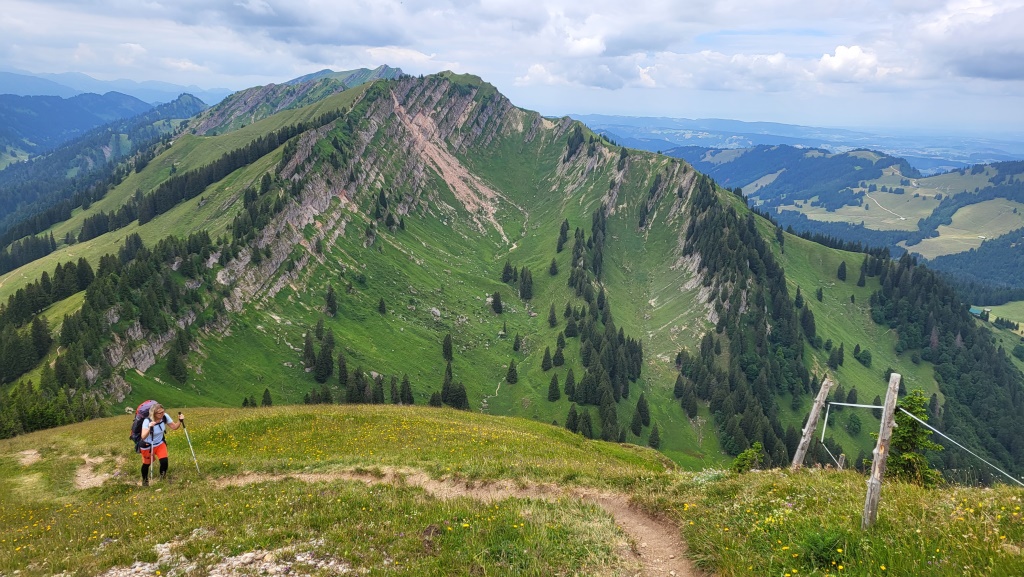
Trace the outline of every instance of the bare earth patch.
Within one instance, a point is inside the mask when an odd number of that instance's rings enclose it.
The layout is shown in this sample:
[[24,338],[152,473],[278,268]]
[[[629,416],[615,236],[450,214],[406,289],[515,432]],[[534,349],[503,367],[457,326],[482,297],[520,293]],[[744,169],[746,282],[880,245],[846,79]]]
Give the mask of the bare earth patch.
[[551,484],[521,486],[507,481],[480,483],[433,479],[421,471],[389,469],[378,475],[347,471],[328,473],[302,473],[285,475],[249,474],[214,480],[217,487],[238,486],[290,478],[310,482],[345,480],[376,484],[384,483],[419,487],[435,497],[444,500],[462,497],[469,497],[486,503],[509,498],[554,500],[563,497],[581,499],[598,505],[614,518],[616,525],[632,540],[633,548],[630,552],[642,568],[638,576],[647,577],[661,576],[696,577],[704,574],[696,569],[685,556],[686,548],[679,535],[679,530],[674,524],[654,517],[630,505],[628,498],[620,494],[575,488],[567,489]]
[[23,466],[29,466],[41,460],[41,457],[37,450],[29,449],[30,450],[25,450],[18,453],[19,457],[19,463]]
[[83,454],[82,457],[84,464],[78,467],[75,474],[75,486],[79,489],[84,489],[101,486],[111,475],[106,473],[96,473],[95,466],[105,461],[104,457],[91,457],[87,454]]

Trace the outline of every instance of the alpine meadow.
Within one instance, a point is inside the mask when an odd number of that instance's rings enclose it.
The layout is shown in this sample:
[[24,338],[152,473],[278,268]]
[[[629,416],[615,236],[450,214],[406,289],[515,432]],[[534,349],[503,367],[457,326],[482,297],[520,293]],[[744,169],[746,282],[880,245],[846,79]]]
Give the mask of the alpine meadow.
[[[417,78],[386,68],[315,75],[242,91],[203,111],[192,99],[152,116],[106,164],[91,161],[97,136],[27,163],[61,186],[0,180],[19,202],[4,198],[0,286],[0,496],[0,575],[212,574],[533,575],[1011,575],[1024,573],[1022,491],[1004,482],[1024,475],[1024,380],[1017,333],[975,318],[945,279],[914,259],[832,237],[799,237],[749,208],[741,190],[724,188],[680,158],[623,147],[578,122],[521,109],[479,77],[446,72]],[[970,450],[947,442],[899,414],[876,527],[860,530],[864,490],[882,411],[833,404],[814,435],[804,469],[788,470],[823,380],[835,382],[828,401],[881,406],[892,372],[901,375],[900,405]],[[188,433],[170,431],[172,483],[141,487],[126,414],[148,398],[187,415]],[[134,518],[155,510],[170,523]]]

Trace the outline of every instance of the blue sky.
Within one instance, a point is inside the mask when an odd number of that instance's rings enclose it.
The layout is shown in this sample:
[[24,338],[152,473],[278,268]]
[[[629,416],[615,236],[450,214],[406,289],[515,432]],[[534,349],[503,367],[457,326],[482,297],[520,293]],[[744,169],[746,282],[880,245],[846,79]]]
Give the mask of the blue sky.
[[0,19],[0,68],[45,73],[77,71],[102,79],[162,80],[181,84],[235,89],[281,81],[324,68],[340,70],[389,64],[415,75],[449,69],[478,75],[495,85],[517,105],[551,115],[589,113],[775,121],[811,125],[1024,136],[1024,0],[842,0],[727,0],[591,1],[453,0],[445,2],[350,0],[5,0]]

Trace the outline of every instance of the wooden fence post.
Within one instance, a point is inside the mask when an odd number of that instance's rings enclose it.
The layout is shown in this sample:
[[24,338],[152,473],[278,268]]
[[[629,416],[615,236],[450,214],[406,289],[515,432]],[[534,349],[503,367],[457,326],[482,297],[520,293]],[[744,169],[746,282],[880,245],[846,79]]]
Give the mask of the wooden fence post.
[[792,462],[791,469],[795,470],[802,467],[819,419],[821,410],[825,403],[828,395],[832,386],[832,381],[826,376],[816,397],[810,414],[803,430],[801,440],[797,448]]
[[868,488],[862,518],[862,530],[866,530],[873,526],[876,520],[882,480],[884,475],[892,432],[895,425],[895,413],[899,386],[901,375],[893,372],[890,377],[886,399],[884,405],[879,436],[873,455],[871,474],[867,482]]

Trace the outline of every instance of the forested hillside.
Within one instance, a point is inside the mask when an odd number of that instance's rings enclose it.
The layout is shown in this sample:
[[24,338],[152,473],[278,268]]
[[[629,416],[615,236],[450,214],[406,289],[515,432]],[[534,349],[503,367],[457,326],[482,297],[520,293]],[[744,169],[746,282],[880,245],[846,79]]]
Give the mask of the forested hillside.
[[[942,280],[912,262],[830,248],[795,237],[750,211],[745,200],[679,159],[617,147],[569,119],[551,120],[518,108],[478,78],[447,73],[417,79],[406,77],[346,90],[222,133],[181,136],[132,173],[108,184],[105,195],[51,228],[34,231],[58,250],[0,278],[0,359],[13,401],[0,408],[0,430],[5,436],[82,419],[154,396],[176,406],[317,402],[433,404],[557,423],[589,437],[655,446],[680,464],[720,463],[759,442],[770,465],[788,464],[811,399],[825,373],[842,383],[842,398],[868,400],[884,391],[887,368],[933,397],[933,416],[976,448],[1016,472],[1024,445],[1021,373],[988,340]],[[854,455],[870,448],[878,418],[865,411],[856,428],[848,415],[830,429],[825,446]],[[964,466],[956,455],[945,459],[950,468]],[[829,459],[819,445],[813,458]]]
[[0,94],[0,170],[18,158],[33,157],[44,154],[100,125],[135,116],[152,109],[152,105],[133,97],[115,92],[103,94],[80,94],[67,99],[54,96],[18,96],[10,94]]
[[[181,128],[182,122],[206,108],[202,102],[188,95],[183,95],[173,102],[162,105],[146,113],[97,128],[45,156],[0,171],[0,245],[5,247],[0,254],[0,275],[57,249],[52,234],[35,236],[59,222],[66,221],[77,207],[88,208],[92,202],[102,199],[110,188],[121,182],[128,174],[142,170],[160,146],[169,144],[171,136]],[[65,244],[72,244],[77,237],[69,235],[62,239]]]

